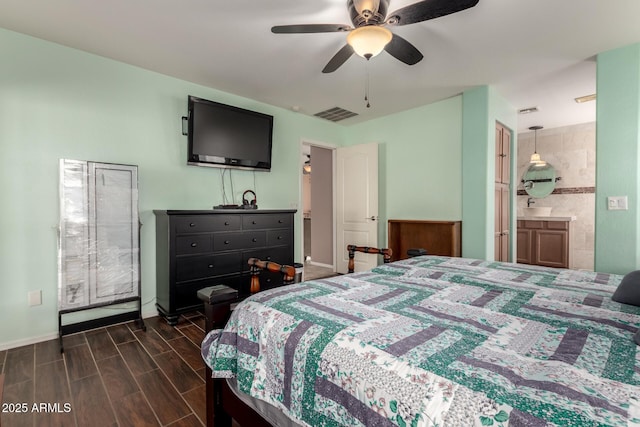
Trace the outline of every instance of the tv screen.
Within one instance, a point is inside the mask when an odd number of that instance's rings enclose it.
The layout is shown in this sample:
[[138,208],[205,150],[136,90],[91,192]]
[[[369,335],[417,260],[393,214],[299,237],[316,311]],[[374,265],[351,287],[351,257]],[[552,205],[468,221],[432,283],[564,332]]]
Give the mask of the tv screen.
[[188,97],[188,164],[200,166],[229,167],[244,169],[255,169],[270,170],[271,164],[273,116],[239,108],[203,99],[193,96]]

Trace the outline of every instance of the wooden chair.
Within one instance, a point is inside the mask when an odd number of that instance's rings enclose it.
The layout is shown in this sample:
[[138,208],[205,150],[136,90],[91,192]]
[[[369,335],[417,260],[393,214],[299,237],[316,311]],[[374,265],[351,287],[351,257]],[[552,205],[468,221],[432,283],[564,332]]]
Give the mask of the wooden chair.
[[294,283],[295,274],[296,272],[295,267],[288,265],[283,265],[269,261],[265,261],[255,258],[251,258],[247,261],[250,266],[251,279],[250,286],[250,293],[254,294],[260,291],[260,284],[259,277],[261,270],[265,269],[265,270],[273,272],[280,272],[283,276],[283,284],[286,285]]
[[392,250],[388,248],[381,249],[368,247],[363,247],[352,245],[348,245],[347,248],[349,256],[348,267],[348,272],[353,274],[355,266],[355,262],[354,258],[355,256],[355,252],[359,252],[371,254],[379,254],[383,255],[383,263],[389,263],[391,259],[392,254]]

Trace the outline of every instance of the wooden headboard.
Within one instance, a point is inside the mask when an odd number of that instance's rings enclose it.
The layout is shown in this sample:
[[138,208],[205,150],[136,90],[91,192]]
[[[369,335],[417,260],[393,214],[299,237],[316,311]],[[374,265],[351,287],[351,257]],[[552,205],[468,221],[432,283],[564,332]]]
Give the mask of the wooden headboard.
[[425,248],[428,255],[461,256],[461,221],[439,221],[417,220],[400,220],[390,219],[388,222],[388,247],[393,250],[392,261],[408,258],[407,250],[413,248]]

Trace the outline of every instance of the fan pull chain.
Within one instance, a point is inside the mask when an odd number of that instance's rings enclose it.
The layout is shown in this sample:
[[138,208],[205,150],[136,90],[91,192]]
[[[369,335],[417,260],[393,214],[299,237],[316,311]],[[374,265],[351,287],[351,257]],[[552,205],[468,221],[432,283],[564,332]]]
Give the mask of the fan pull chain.
[[366,103],[366,108],[370,108],[369,93],[369,77],[368,62],[367,65],[366,70],[365,89],[365,94],[364,99]]

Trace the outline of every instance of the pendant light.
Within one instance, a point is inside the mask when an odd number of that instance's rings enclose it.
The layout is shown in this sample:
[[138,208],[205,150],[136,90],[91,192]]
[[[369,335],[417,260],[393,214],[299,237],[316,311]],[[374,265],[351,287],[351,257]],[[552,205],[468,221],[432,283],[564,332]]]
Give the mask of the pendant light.
[[531,155],[530,160],[530,164],[537,165],[541,166],[546,164],[546,162],[542,160],[540,156],[537,152],[537,131],[544,128],[541,126],[533,126],[528,128],[530,129],[528,130],[533,130],[534,132],[534,153]]

